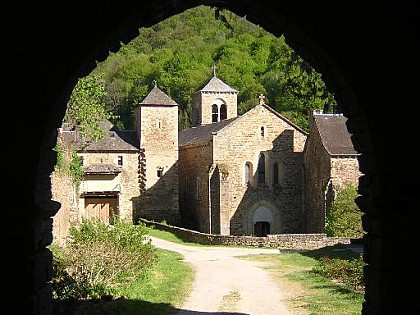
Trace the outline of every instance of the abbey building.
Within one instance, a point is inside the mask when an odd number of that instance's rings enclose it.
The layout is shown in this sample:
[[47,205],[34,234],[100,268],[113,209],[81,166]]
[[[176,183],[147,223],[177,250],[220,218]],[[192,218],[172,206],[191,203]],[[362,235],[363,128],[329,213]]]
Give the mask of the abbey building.
[[324,232],[325,215],[337,191],[350,183],[356,185],[359,177],[357,154],[353,147],[345,123],[347,118],[338,114],[312,113],[310,119],[311,132],[307,133],[267,105],[262,94],[255,106],[241,116],[237,115],[237,100],[238,92],[214,75],[204,86],[193,95],[193,127],[178,132],[178,104],[155,85],[135,109],[136,130],[119,130],[111,124],[106,125],[109,134],[98,142],[81,145],[74,131],[62,129],[59,137],[63,142],[78,147],[78,155],[82,157],[85,176],[71,208],[76,208],[77,217],[99,217],[110,224],[114,215],[134,222],[141,218],[182,226],[207,233],[229,235],[249,235],[264,236],[270,234],[318,232]]

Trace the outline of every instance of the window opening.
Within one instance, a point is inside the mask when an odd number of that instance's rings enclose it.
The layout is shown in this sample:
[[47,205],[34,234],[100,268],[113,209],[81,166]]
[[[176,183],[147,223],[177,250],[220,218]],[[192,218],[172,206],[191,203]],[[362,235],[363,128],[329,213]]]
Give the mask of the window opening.
[[265,158],[264,154],[261,153],[258,162],[258,185],[264,185],[265,183]]
[[252,164],[250,162],[246,162],[245,167],[245,183],[246,185],[250,185],[251,184],[252,168]]
[[212,122],[218,122],[219,118],[218,106],[215,104],[213,104],[212,107]]
[[121,166],[123,165],[123,157],[122,156],[118,156],[118,165]]
[[279,183],[279,166],[277,162],[275,162],[273,166],[273,183],[274,185],[278,185]]
[[224,120],[227,119],[227,106],[224,104],[222,104],[220,108],[220,120]]
[[265,130],[263,126],[261,126],[260,130],[260,134],[263,138],[265,135]]

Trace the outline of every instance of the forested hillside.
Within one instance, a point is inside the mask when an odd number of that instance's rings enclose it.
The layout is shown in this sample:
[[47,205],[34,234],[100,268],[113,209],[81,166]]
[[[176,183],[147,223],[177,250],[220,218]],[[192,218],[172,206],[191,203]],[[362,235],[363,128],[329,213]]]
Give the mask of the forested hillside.
[[179,104],[179,129],[189,128],[191,122],[192,94],[203,86],[213,75],[212,64],[217,66],[216,75],[232,87],[238,90],[238,111],[240,115],[258,103],[258,95],[262,93],[266,96],[266,102],[276,110],[307,130],[308,126],[307,121],[309,110],[327,108],[331,112],[335,106],[334,97],[327,89],[319,73],[315,72],[311,66],[300,58],[285,42],[283,37],[278,38],[246,20],[246,17],[240,17],[229,11],[219,11],[213,8],[201,6],[172,17],[149,28],[139,29],[139,36],[123,47],[116,53],[111,53],[108,59],[100,63],[90,76],[102,77],[105,90],[105,109],[114,117],[113,121],[119,128],[133,129],[133,108],[149,91],[156,80],[159,87]]

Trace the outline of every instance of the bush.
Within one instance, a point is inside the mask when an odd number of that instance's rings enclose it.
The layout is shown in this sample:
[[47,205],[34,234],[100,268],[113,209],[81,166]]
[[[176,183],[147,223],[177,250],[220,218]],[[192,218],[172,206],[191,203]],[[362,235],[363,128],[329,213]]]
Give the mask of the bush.
[[346,237],[359,238],[363,236],[362,222],[361,217],[362,213],[355,202],[355,200],[358,195],[356,187],[352,185],[349,185],[337,194],[337,197],[333,203],[331,209],[327,212],[326,219],[326,232],[328,236],[337,237]]
[[74,226],[70,228],[70,237],[68,245],[60,251],[56,249],[52,250],[54,257],[54,278],[52,284],[54,296],[60,299],[81,299],[96,298],[106,295],[112,294],[119,283],[130,280],[133,275],[137,278],[146,276],[156,260],[156,249],[146,237],[148,229],[144,224],[135,225],[117,219],[112,227],[98,220],[84,220],[80,226]]
[[357,292],[360,292],[364,290],[364,283],[363,268],[365,264],[361,254],[358,258],[354,259],[347,260],[339,258],[322,257],[320,260],[320,264],[312,270],[316,273],[333,280],[342,284],[347,288]]

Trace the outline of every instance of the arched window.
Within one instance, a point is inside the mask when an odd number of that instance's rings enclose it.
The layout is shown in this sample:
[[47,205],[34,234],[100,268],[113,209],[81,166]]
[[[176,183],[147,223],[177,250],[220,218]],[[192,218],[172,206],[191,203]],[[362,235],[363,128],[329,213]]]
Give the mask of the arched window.
[[260,130],[260,134],[263,138],[265,135],[265,130],[263,126],[261,126]]
[[273,165],[273,185],[278,185],[279,183],[279,166],[278,162],[275,162]]
[[245,178],[244,176],[245,181],[245,185],[251,185],[252,183],[252,176],[253,172],[252,167],[252,163],[250,162],[246,162],[245,167]]
[[212,122],[218,122],[219,118],[219,114],[218,107],[216,104],[213,104],[212,107]]
[[220,107],[220,120],[225,120],[227,117],[227,106],[224,104],[223,103]]
[[265,157],[263,153],[261,153],[259,157],[258,164],[258,185],[264,185],[265,183]]

